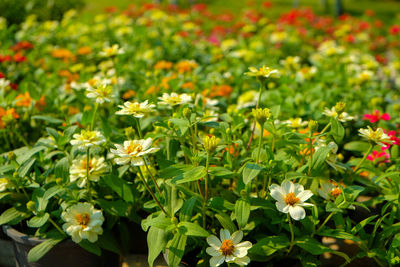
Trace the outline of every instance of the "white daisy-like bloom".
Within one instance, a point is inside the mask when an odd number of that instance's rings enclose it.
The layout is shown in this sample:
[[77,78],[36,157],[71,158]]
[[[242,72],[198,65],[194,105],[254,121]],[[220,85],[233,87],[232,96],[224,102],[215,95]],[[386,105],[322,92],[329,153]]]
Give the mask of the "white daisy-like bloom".
[[65,222],[62,227],[65,232],[71,237],[74,242],[78,243],[85,239],[93,243],[98,240],[98,235],[101,235],[103,232],[102,225],[104,221],[104,218],[101,210],[95,209],[91,204],[87,203],[79,203],[68,208],[62,213],[61,217]]
[[281,212],[285,213],[289,213],[291,217],[295,220],[300,220],[305,218],[306,213],[303,207],[308,206],[314,206],[310,203],[304,203],[314,194],[309,190],[304,190],[303,186],[299,184],[295,184],[290,181],[284,180],[280,186],[276,184],[272,184],[269,189],[272,197],[277,200],[276,205],[277,209]]
[[254,90],[251,90],[247,91],[238,97],[237,105],[237,109],[246,108],[254,106],[256,106],[259,95],[260,94],[256,91]]
[[356,118],[352,116],[345,112],[340,113],[342,114],[338,114],[335,109],[335,107],[330,108],[332,109],[325,108],[323,114],[329,117],[335,118],[339,120],[340,122],[344,122],[348,121],[353,120]]
[[374,131],[369,125],[367,129],[359,129],[359,135],[364,138],[376,143],[377,144],[381,146],[387,146],[385,145],[390,144],[393,142],[387,134],[385,133],[384,132],[382,128],[378,128]]
[[3,78],[0,78],[0,90],[3,90],[10,86],[10,81]]
[[338,186],[336,182],[321,181],[321,189],[320,187],[317,191],[320,196],[325,199],[328,200],[336,199],[342,192],[342,191],[341,187]]
[[121,54],[123,54],[125,52],[124,49],[120,48],[118,44],[113,44],[115,45],[105,47],[99,54],[100,56],[105,57],[110,57],[115,56]]
[[[86,156],[82,157],[83,158],[73,160],[72,165],[70,169],[70,182],[77,182],[78,187],[82,188],[86,186],[87,180],[87,160]],[[89,181],[98,182],[102,174],[107,170],[107,166],[104,162],[104,157],[95,158],[97,157],[93,157],[89,159]]]
[[157,152],[160,148],[151,147],[153,141],[151,137],[146,139],[134,140],[129,140],[124,142],[123,145],[115,144],[116,149],[111,149],[111,153],[112,153],[116,156],[114,160],[116,164],[121,165],[131,164],[133,166],[141,166],[145,164],[143,157],[148,154]]
[[308,121],[302,121],[302,118],[292,118],[288,120],[283,122],[284,123],[288,125],[289,127],[294,128],[300,128],[304,126],[308,125]]
[[98,104],[102,104],[106,102],[111,102],[112,92],[112,86],[103,83],[93,87],[88,87],[86,90],[86,96],[89,98],[95,98],[95,99]]
[[220,239],[216,236],[212,235],[207,238],[207,243],[211,246],[206,249],[206,252],[211,256],[210,262],[210,266],[213,267],[219,266],[225,262],[232,263],[242,266],[250,264],[250,259],[247,255],[248,251],[252,246],[251,242],[247,241],[243,242],[239,242],[243,239],[243,231],[236,231],[231,235],[228,229],[220,229]]
[[121,105],[117,106],[122,109],[118,111],[115,113],[118,115],[131,115],[136,118],[141,118],[147,113],[153,112],[154,110],[155,105],[153,104],[148,104],[148,100],[147,100],[142,103],[137,102],[133,102],[133,103],[128,101],[123,104],[125,105]]
[[172,106],[184,104],[188,103],[192,101],[192,97],[190,95],[183,93],[185,94],[178,94],[173,92],[172,94],[165,93],[160,97],[157,99],[162,100],[157,103],[164,105],[170,105]]
[[79,149],[84,150],[87,148],[94,146],[98,146],[105,142],[105,139],[103,135],[98,131],[96,131],[82,130],[80,134],[74,134],[73,137],[74,139],[70,141],[71,145],[80,147],[79,148]]

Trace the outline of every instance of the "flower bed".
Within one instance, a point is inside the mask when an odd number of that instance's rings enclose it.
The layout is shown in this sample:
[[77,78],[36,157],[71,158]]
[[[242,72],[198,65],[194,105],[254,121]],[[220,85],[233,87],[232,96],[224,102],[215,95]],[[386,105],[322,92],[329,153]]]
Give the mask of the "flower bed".
[[[398,48],[400,39],[398,20],[387,26],[369,13],[359,18],[344,15],[337,19],[316,15],[310,9],[294,10],[273,19],[268,16],[268,5],[238,14],[212,14],[205,5],[196,5],[190,10],[146,4],[120,12],[101,14],[88,21],[81,20],[75,11],[66,12],[61,21],[38,22],[32,15],[18,28],[0,20],[0,153],[0,200],[1,206],[0,224],[14,225],[19,231],[45,240],[29,252],[28,261],[37,261],[63,240],[69,239],[98,256],[106,249],[119,254],[129,253],[137,240],[129,234],[137,223],[147,232],[148,261],[151,266],[160,253],[164,253],[171,267],[181,264],[240,265],[287,264],[318,265],[326,252],[338,256],[346,263],[369,258],[380,266],[400,263],[398,202],[399,196],[399,77],[400,65]],[[342,240],[357,247],[351,252],[327,244],[326,237]]]

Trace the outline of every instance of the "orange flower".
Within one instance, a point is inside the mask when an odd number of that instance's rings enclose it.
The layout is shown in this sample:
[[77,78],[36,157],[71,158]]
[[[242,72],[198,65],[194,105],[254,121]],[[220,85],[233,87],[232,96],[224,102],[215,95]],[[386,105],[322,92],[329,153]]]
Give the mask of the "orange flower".
[[92,51],[92,49],[88,46],[82,46],[84,47],[80,47],[77,51],[77,54],[80,55],[86,55],[91,53]]
[[187,72],[191,72],[193,69],[197,68],[198,65],[193,61],[189,60],[185,60],[178,62],[175,66],[175,67],[181,75]]
[[208,89],[204,90],[202,94],[204,95],[208,95],[210,98],[218,96],[225,97],[229,97],[233,90],[233,89],[231,86],[227,85],[214,85],[211,90]]
[[65,62],[69,62],[70,60],[75,61],[75,55],[70,51],[66,49],[60,48],[62,49],[56,49],[52,51],[51,55],[55,58],[61,59],[65,61]]
[[14,108],[13,108],[6,110],[4,110],[1,106],[0,108],[0,129],[4,128],[6,124],[7,121],[11,121],[13,119],[17,119],[20,117],[18,113],[16,113]]
[[29,107],[31,103],[32,99],[29,93],[30,92],[25,92],[24,94],[20,94],[16,97],[17,103],[16,101],[16,106],[22,106]]
[[43,96],[41,96],[39,100],[35,103],[35,107],[37,108],[41,111],[43,111],[43,109],[46,105],[46,102],[44,94]]
[[177,77],[177,75],[175,74],[171,75],[170,77],[166,77],[162,79],[161,84],[161,86],[168,90],[170,87],[169,82]]
[[73,115],[79,113],[79,109],[75,107],[68,107],[68,115]]
[[127,91],[123,94],[122,98],[125,100],[127,100],[133,98],[136,94],[136,92],[131,89]]
[[225,152],[229,152],[232,156],[237,157],[239,154],[239,150],[238,148],[239,146],[236,142],[235,144],[231,144],[230,146],[225,148],[222,152],[224,154]]
[[154,67],[154,69],[159,70],[165,69],[169,69],[172,68],[172,62],[167,61],[163,60],[162,60],[158,62],[157,62]]
[[153,94],[160,91],[160,88],[157,86],[151,86],[146,92],[146,94]]
[[75,81],[79,79],[79,74],[77,73],[71,73],[70,71],[66,70],[60,70],[58,74],[59,76],[67,78],[67,82],[69,83],[73,81]]
[[192,82],[187,82],[183,84],[182,83],[182,88],[185,89],[195,90],[194,89],[194,83]]

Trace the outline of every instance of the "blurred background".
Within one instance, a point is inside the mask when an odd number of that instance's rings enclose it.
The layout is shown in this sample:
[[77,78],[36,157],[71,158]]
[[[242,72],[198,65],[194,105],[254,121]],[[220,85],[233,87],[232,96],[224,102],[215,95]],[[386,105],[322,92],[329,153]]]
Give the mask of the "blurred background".
[[105,11],[125,9],[132,5],[139,5],[147,3],[176,4],[183,8],[186,8],[193,4],[204,3],[208,5],[212,11],[221,13],[232,12],[234,13],[249,6],[262,4],[270,9],[270,16],[277,16],[282,13],[293,8],[304,7],[310,7],[318,14],[324,14],[339,15],[344,13],[354,15],[361,15],[368,11],[373,11],[377,17],[383,20],[392,19],[396,14],[400,12],[400,0],[271,0],[269,1],[261,0],[172,0],[168,1],[162,0],[155,1],[145,0],[0,0],[0,16],[4,17],[12,24],[18,24],[24,21],[25,17],[30,14],[36,14],[39,20],[59,20],[64,12],[70,9],[75,9],[80,11],[83,17],[97,14]]

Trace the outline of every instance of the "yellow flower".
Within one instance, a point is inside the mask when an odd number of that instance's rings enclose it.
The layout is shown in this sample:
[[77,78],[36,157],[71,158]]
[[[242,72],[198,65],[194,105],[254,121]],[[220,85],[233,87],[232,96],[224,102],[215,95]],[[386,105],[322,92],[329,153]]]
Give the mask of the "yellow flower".
[[93,146],[97,146],[105,142],[105,139],[103,135],[98,131],[94,131],[82,130],[80,134],[74,134],[73,137],[74,139],[70,141],[71,145],[75,146],[79,146],[79,149],[85,149]]
[[85,155],[83,158],[73,160],[72,165],[70,169],[70,182],[77,182],[78,187],[82,188],[86,186],[87,180],[87,167],[89,171],[89,181],[95,182],[99,181],[100,177],[106,170],[107,166],[104,162],[104,157],[97,158],[95,157],[90,158],[89,162],[89,166],[87,166],[87,159]]
[[162,100],[158,103],[161,104],[174,106],[177,105],[184,104],[188,103],[192,101],[192,97],[190,95],[184,94],[180,94],[180,95],[175,93],[167,94],[169,93],[164,93],[162,96],[157,99]]
[[203,141],[204,147],[207,152],[211,152],[215,151],[216,148],[220,141],[220,139],[213,136],[209,137],[211,136],[206,135],[203,139]]
[[118,44],[113,44],[115,45],[105,47],[99,54],[100,56],[105,57],[111,57],[115,56],[119,54],[123,54],[124,52],[124,51],[121,47],[120,49]]
[[114,160],[116,164],[121,165],[131,164],[133,166],[141,166],[145,164],[143,157],[148,154],[157,152],[160,148],[150,148],[153,141],[151,137],[146,139],[134,140],[124,141],[123,145],[115,144],[116,149],[111,149],[111,153],[117,156]]
[[382,128],[378,128],[374,131],[369,125],[367,129],[359,129],[359,135],[364,138],[376,143],[377,144],[381,146],[385,146],[389,143],[390,144],[393,142],[387,134],[385,134]]
[[263,125],[271,116],[270,110],[268,108],[264,108],[264,109],[259,108],[257,109],[252,109],[252,114],[253,116],[260,125]]
[[69,234],[74,242],[78,243],[85,239],[93,243],[98,240],[98,235],[102,235],[103,231],[101,226],[104,222],[104,218],[101,211],[94,208],[91,204],[87,203],[79,203],[68,208],[62,213],[61,217],[65,222],[63,225],[63,230],[68,234]]
[[250,72],[246,72],[245,75],[253,77],[261,78],[265,79],[271,77],[278,77],[279,75],[279,71],[275,69],[272,69],[268,67],[264,66],[263,66],[258,69],[254,67],[249,67]]
[[133,103],[128,101],[123,104],[125,105],[122,105],[117,106],[121,108],[121,110],[116,112],[117,115],[131,115],[137,118],[141,118],[147,113],[153,112],[154,110],[155,105],[153,104],[148,104],[148,100],[146,100],[146,101],[142,103],[136,102]]

